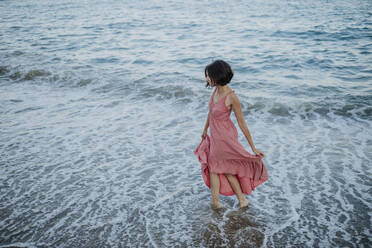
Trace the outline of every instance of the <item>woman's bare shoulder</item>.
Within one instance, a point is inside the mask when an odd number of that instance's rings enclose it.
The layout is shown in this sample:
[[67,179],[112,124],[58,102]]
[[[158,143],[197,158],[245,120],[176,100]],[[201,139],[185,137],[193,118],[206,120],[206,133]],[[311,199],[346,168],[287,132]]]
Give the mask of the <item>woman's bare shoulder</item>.
[[233,89],[232,92],[229,94],[228,94],[227,98],[230,100],[228,101],[232,103],[235,102],[239,102],[239,98]]
[[235,104],[239,102],[239,99],[234,90],[231,90],[233,91],[229,93],[226,98],[226,103],[225,101],[226,106],[230,109],[232,108],[232,105],[237,105]]

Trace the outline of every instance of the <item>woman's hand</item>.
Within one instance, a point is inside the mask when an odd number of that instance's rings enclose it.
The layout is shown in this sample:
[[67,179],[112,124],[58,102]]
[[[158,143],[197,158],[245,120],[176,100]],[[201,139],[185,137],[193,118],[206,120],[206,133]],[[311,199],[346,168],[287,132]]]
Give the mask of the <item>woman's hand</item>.
[[203,131],[203,134],[201,136],[202,139],[205,139],[207,135],[207,131]]
[[264,153],[256,149],[253,150],[254,153],[262,158],[264,157]]

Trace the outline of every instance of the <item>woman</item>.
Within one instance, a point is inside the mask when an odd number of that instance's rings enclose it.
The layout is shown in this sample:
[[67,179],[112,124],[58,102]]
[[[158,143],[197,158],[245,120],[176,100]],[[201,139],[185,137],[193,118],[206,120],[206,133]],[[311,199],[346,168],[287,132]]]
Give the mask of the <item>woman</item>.
[[[216,87],[209,100],[209,112],[202,136],[202,140],[194,151],[202,165],[202,175],[205,183],[211,189],[212,199],[212,207],[218,209],[223,207],[219,198],[219,194],[226,195],[236,195],[239,201],[240,208],[248,206],[248,201],[243,194],[250,194],[253,189],[268,179],[268,174],[265,166],[262,161],[264,154],[255,148],[253,142],[242,113],[240,101],[234,91],[228,86],[233,76],[233,72],[229,64],[222,60],[217,60],[205,67],[206,86]],[[230,117],[232,109],[234,111],[238,124],[248,141],[253,151],[256,155],[251,154],[239,143],[237,130]],[[209,137],[207,133],[209,127],[210,133]]]

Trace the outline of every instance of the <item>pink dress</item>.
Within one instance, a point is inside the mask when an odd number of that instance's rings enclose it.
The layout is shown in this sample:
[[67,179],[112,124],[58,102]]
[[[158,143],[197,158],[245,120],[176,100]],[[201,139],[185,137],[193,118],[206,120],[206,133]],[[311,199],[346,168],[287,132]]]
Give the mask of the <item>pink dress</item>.
[[216,88],[209,100],[210,119],[209,124],[210,135],[201,141],[194,151],[201,165],[201,170],[203,179],[207,187],[210,188],[210,182],[209,173],[211,172],[219,174],[220,184],[220,194],[228,196],[235,194],[229,182],[224,174],[232,174],[236,175],[244,194],[249,194],[259,185],[268,179],[267,170],[260,156],[251,154],[242,146],[238,140],[238,133],[236,128],[230,117],[232,110],[227,108],[225,104],[225,99],[230,92],[213,105],[213,99]]

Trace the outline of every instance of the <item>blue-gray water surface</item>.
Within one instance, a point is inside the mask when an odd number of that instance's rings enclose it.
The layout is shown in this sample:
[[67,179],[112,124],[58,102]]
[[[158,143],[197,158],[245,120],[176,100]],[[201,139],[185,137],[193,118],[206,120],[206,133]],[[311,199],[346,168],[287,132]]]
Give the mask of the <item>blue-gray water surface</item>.
[[[4,0],[0,5],[0,247],[371,247],[372,161],[372,1],[346,1],[265,1],[122,1],[106,0],[70,1],[32,0],[18,1]],[[264,161],[270,178],[247,196],[250,203],[248,210],[239,210],[237,198],[220,196],[226,210],[216,212],[210,208],[211,195],[201,176],[200,164],[192,152],[200,142],[208,111],[208,101],[212,90],[205,88],[204,67],[216,59],[223,59],[231,65],[235,74],[230,85],[240,99],[244,116],[256,147],[265,153]],[[239,129],[239,141],[251,152],[248,142]],[[230,118],[237,124],[233,111]]]

